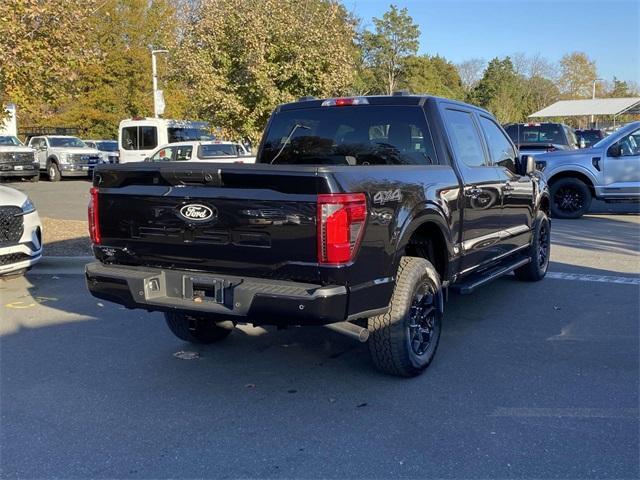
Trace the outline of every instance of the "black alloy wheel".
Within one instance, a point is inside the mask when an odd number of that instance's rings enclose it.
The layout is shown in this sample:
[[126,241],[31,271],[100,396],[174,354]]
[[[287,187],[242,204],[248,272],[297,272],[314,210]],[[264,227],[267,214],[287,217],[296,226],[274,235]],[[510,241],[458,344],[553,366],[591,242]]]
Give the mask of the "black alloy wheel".
[[582,209],[584,206],[585,199],[583,193],[571,186],[564,186],[557,191],[554,196],[554,200],[559,209],[568,213],[573,213]]
[[580,179],[568,177],[559,179],[553,182],[550,188],[551,198],[551,212],[554,218],[577,219],[587,213],[591,205],[592,199],[592,194],[590,188]]
[[432,286],[428,283],[424,283],[416,289],[410,309],[408,326],[410,343],[413,351],[416,355],[421,356],[427,352],[439,332],[436,331],[440,325],[436,320],[439,311],[435,303],[436,295],[434,294]]
[[549,260],[550,246],[550,232],[548,226],[548,221],[541,224],[538,235],[538,265],[541,270],[546,271],[548,264]]

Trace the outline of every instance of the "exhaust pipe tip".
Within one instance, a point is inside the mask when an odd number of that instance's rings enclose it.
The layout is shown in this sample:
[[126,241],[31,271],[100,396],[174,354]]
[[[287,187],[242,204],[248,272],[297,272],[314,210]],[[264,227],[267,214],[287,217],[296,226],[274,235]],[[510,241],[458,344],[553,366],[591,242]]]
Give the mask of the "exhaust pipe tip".
[[347,321],[342,321],[344,322],[340,322],[324,325],[328,328],[338,333],[342,334],[360,342],[363,343],[367,342],[369,338],[369,330],[365,328]]

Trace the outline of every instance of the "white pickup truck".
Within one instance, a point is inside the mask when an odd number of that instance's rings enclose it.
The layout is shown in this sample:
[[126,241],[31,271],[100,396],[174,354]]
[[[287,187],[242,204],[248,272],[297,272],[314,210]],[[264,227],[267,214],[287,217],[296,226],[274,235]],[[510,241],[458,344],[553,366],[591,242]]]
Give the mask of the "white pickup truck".
[[100,159],[99,151],[94,148],[89,148],[83,141],[78,138],[73,136],[57,135],[50,135],[46,136],[35,136],[30,138],[28,145],[36,150],[36,155],[40,165],[40,169],[45,171],[50,181],[58,181],[64,176],[82,176],[86,177],[91,176],[93,169]]
[[145,161],[157,162],[166,161],[197,161],[227,163],[255,163],[256,157],[251,155],[241,143],[228,141],[211,140],[213,141],[194,141],[173,143],[165,145],[157,149],[146,158]]
[[12,177],[28,178],[30,181],[35,182],[39,180],[39,166],[34,149],[24,146],[20,140],[15,136],[11,135],[0,135],[0,181],[5,178]]

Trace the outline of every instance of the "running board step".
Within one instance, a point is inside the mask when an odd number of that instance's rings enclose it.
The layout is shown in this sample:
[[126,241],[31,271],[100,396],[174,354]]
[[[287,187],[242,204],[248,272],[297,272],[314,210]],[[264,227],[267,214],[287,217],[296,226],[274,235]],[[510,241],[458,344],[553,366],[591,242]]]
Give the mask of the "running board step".
[[461,294],[470,294],[477,288],[515,270],[516,269],[530,263],[530,257],[524,257],[505,264],[501,264],[480,273],[472,275],[468,278],[459,283],[455,283],[449,287],[453,290]]

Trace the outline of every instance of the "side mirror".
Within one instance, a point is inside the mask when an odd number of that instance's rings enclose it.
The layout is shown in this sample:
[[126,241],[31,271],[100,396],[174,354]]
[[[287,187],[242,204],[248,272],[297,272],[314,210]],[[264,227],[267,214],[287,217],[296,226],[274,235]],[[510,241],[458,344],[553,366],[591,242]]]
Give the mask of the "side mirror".
[[611,157],[621,157],[623,154],[622,147],[620,144],[616,143],[617,144],[611,145],[607,151],[607,155]]
[[151,161],[149,157],[145,157],[143,161],[145,162],[149,162]]
[[525,171],[526,175],[532,175],[535,173],[536,169],[535,157],[531,156],[532,155],[527,155],[526,157],[525,155],[526,163],[526,169]]

